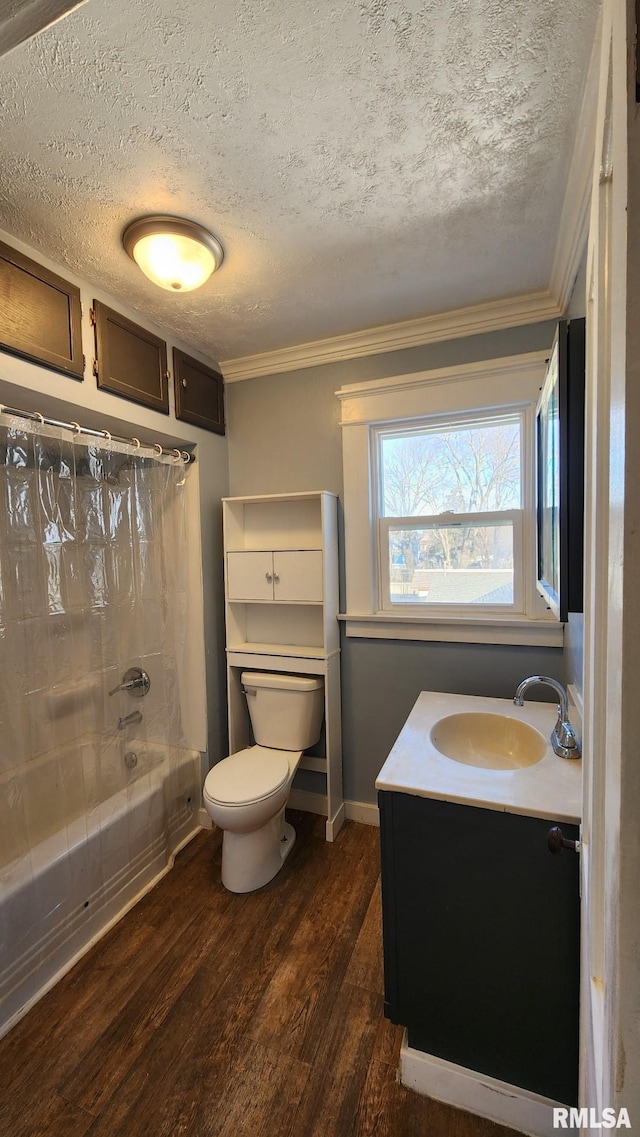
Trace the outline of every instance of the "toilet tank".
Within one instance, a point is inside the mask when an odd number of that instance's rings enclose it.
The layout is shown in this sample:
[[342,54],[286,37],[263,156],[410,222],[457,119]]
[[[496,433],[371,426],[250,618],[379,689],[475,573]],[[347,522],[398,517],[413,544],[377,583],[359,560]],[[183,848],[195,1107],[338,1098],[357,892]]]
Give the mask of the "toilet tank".
[[324,707],[324,679],[314,676],[302,676],[270,672],[242,672],[241,681],[246,695],[255,742],[262,746],[291,751],[303,750],[314,744],[320,736]]

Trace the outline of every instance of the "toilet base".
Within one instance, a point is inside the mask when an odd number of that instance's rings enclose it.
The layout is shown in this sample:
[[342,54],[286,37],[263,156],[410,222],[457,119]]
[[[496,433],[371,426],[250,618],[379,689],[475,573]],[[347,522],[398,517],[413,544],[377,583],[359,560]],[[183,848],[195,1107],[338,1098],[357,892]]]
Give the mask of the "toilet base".
[[224,888],[235,893],[247,893],[264,886],[275,877],[295,844],[295,830],[284,818],[284,806],[275,816],[258,829],[248,833],[238,833],[227,830],[223,831],[221,879]]

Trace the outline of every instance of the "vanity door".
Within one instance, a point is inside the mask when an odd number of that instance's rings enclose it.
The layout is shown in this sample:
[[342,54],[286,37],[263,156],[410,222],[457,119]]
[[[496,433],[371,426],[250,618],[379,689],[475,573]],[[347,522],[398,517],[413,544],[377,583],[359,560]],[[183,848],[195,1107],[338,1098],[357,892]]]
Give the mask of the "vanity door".
[[[548,837],[553,821],[387,791],[380,793],[385,985],[385,1014],[408,1029],[409,1046],[567,1105],[577,1104],[578,1069],[579,910],[578,855],[568,848],[556,856],[549,851]],[[577,840],[578,827],[560,822],[565,839]]]

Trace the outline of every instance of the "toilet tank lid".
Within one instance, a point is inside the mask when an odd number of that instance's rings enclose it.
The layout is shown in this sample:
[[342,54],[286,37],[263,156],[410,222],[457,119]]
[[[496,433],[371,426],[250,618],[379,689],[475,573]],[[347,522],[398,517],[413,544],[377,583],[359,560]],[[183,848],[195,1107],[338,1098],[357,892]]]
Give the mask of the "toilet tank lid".
[[241,673],[241,682],[244,687],[254,687],[287,690],[305,692],[316,690],[322,688],[324,684],[323,677],[294,675],[275,672],[247,672]]

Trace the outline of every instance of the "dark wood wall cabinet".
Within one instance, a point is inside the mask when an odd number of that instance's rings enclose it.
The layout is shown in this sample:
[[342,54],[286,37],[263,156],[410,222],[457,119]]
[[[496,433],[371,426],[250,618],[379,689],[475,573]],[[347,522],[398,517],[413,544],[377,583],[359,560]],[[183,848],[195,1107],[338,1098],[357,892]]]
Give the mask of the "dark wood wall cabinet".
[[0,349],[63,373],[79,380],[83,379],[83,366],[80,292],[78,288],[0,241]]
[[99,388],[159,411],[164,414],[169,414],[167,347],[164,341],[100,302],[94,300],[92,315],[95,330],[96,350],[96,361],[94,368]]
[[[567,1105],[576,1105],[578,1078],[579,907],[578,857],[572,849],[552,856],[547,843],[552,821],[386,791],[379,793],[381,833],[385,988],[385,1015],[408,1028],[409,1046]],[[561,823],[566,838],[578,839],[578,827]]]
[[221,374],[174,347],[173,354],[175,402],[175,418],[220,434],[225,434],[224,401],[224,389],[223,378]]

